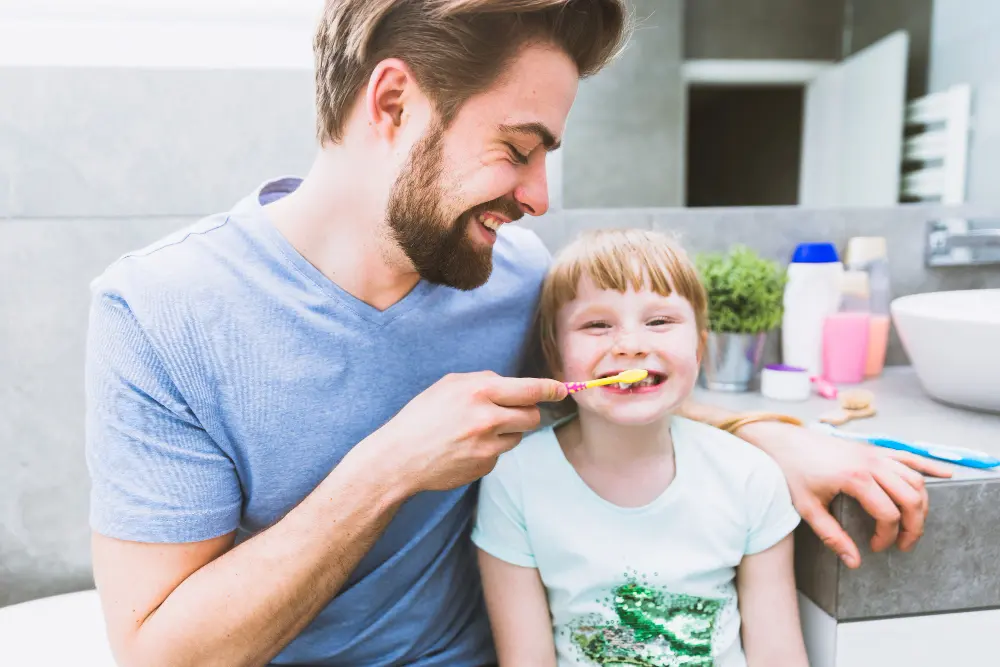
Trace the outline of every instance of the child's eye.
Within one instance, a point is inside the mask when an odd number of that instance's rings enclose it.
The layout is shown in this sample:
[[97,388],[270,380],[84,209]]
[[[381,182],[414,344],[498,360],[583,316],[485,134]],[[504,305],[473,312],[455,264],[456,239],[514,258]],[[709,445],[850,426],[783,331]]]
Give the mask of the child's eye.
[[662,326],[670,324],[676,323],[677,320],[673,318],[661,317],[650,320],[648,323],[649,326]]
[[594,322],[589,322],[583,325],[582,329],[603,329],[610,328],[610,325],[608,323],[601,321],[592,321]]

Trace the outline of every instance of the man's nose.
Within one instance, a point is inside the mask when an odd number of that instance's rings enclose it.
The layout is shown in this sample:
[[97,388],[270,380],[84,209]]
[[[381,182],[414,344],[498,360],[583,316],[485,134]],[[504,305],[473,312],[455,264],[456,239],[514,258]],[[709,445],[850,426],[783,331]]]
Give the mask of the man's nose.
[[547,212],[549,205],[549,198],[544,153],[539,159],[532,160],[522,168],[522,178],[520,183],[514,191],[514,197],[520,207],[527,215],[540,216]]

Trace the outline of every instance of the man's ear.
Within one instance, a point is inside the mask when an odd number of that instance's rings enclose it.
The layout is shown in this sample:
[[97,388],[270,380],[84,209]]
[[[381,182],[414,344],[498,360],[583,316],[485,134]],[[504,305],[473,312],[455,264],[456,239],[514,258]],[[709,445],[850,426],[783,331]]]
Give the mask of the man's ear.
[[391,144],[408,130],[412,131],[412,124],[417,123],[421,124],[421,128],[413,134],[418,136],[423,134],[423,125],[429,121],[430,102],[420,88],[412,71],[406,63],[399,59],[391,58],[382,61],[373,69],[364,98],[364,107],[368,122],[373,131]]

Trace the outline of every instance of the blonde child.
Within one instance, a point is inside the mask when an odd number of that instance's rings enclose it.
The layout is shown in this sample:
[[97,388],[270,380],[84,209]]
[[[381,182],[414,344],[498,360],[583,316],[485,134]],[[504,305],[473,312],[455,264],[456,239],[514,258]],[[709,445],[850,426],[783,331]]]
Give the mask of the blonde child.
[[558,255],[544,284],[540,306],[542,345],[551,369],[561,381],[601,378],[633,367],[649,370],[648,378],[637,385],[586,390],[573,396],[576,412],[532,434],[499,460],[495,470],[482,480],[473,541],[477,544],[488,611],[501,667],[566,667],[572,665],[618,665],[664,667],[803,667],[807,662],[798,617],[792,558],[792,531],[799,522],[780,468],[761,451],[726,432],[672,415],[695,386],[706,329],[706,296],[690,260],[668,237],[651,231],[617,230],[585,234]]

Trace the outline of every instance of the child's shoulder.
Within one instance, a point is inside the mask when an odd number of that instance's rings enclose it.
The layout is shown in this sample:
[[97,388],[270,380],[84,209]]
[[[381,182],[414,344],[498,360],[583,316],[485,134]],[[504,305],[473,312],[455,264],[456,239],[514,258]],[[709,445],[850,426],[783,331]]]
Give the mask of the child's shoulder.
[[681,441],[681,446],[687,445],[696,452],[698,457],[729,476],[744,478],[757,474],[768,475],[780,470],[774,460],[761,449],[734,435],[712,426],[696,421],[675,417],[675,423],[680,428],[675,428],[675,437]]
[[510,450],[501,455],[491,475],[506,477],[510,476],[543,475],[554,465],[558,465],[558,457],[562,455],[561,448],[555,430],[567,420],[561,420],[551,424],[544,426],[524,435],[520,443]]

